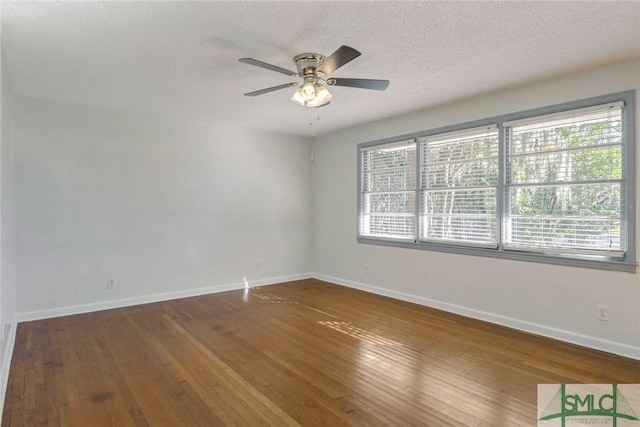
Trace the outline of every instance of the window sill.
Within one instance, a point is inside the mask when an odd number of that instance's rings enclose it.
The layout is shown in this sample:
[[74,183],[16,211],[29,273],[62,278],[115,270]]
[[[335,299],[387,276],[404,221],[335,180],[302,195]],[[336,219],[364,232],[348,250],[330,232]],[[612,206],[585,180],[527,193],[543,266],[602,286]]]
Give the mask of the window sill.
[[428,243],[417,243],[412,240],[397,240],[366,237],[361,236],[357,238],[358,243],[413,249],[426,250],[464,255],[479,256],[519,261],[530,262],[604,270],[636,273],[637,263],[618,260],[590,258],[583,258],[527,252],[486,248],[470,247],[455,245]]

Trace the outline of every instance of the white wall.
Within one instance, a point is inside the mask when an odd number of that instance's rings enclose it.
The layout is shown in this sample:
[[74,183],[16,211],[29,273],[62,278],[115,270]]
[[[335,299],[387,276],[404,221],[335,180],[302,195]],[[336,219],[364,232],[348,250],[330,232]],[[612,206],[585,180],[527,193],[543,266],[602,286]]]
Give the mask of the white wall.
[[[356,241],[357,154],[355,146],[359,143],[564,102],[631,89],[640,90],[640,59],[621,63],[501,92],[464,100],[434,108],[337,132],[317,138],[314,144],[313,182],[314,190],[313,208],[315,213],[312,264],[317,277],[398,297],[535,332],[635,357],[640,359],[640,282],[638,274],[613,272],[407,249],[360,244]],[[595,304],[608,304],[610,313],[610,322],[596,321]],[[364,264],[369,265],[369,273],[365,272]]]
[[[16,324],[15,313],[15,270],[14,265],[15,243],[13,166],[11,112],[12,102],[9,84],[2,53],[0,48],[0,412],[2,409],[15,337]],[[2,6],[0,2],[0,17],[2,13]],[[0,47],[1,43],[1,28],[0,30]]]
[[[309,162],[310,140],[257,131],[167,119],[135,113],[16,97],[14,103],[17,312],[23,320],[147,301],[238,287],[246,275],[251,284],[285,280],[310,272],[311,186]],[[107,289],[107,279],[116,278],[116,289]]]
[[0,334],[2,341],[2,355],[5,351],[10,330],[15,323],[15,231],[13,161],[11,126],[11,112],[12,100],[5,77],[7,73],[2,73],[2,89],[0,143],[0,229],[0,316],[2,324]]

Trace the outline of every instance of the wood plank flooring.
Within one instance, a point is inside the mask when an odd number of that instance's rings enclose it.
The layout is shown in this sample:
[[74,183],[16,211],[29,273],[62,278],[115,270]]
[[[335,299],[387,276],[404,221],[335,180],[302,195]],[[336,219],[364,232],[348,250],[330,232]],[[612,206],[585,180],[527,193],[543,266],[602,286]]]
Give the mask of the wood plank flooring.
[[537,383],[640,383],[640,362],[574,346],[419,306],[311,279],[296,282],[32,322],[19,325],[2,421],[4,426],[212,426],[232,425],[263,426],[535,426]]

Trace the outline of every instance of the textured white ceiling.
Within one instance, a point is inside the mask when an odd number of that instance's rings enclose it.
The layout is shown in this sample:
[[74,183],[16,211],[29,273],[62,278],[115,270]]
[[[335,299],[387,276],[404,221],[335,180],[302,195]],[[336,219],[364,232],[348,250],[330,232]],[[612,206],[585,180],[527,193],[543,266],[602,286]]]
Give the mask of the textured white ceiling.
[[[390,2],[232,2],[4,2],[2,25],[3,51],[12,88],[19,95],[134,110],[212,123],[271,130],[301,135],[314,135],[450,101],[640,55],[640,2]],[[336,77],[388,79],[391,86],[384,92],[338,87],[331,89],[334,99],[328,107],[316,110],[300,107],[289,101],[294,89],[285,89],[250,99],[243,93],[293,81],[288,76],[238,62],[240,57],[250,57],[294,70],[293,56],[306,51],[329,55],[343,43],[360,50],[363,55],[332,74]]]

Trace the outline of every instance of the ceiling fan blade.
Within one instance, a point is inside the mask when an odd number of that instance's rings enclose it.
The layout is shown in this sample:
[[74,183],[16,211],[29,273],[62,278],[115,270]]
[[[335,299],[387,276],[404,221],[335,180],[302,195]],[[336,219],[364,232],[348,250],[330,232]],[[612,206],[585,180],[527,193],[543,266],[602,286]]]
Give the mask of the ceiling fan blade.
[[328,84],[332,86],[341,86],[377,90],[385,90],[389,85],[389,80],[362,79],[344,78],[331,78],[327,80]]
[[238,61],[248,64],[267,69],[288,75],[292,76],[296,76],[298,73],[283,68],[281,67],[270,64],[251,58],[242,58]]
[[326,75],[331,73],[361,55],[360,52],[348,46],[344,45],[339,48],[324,61],[318,68],[318,70]]
[[294,82],[267,88],[247,93],[243,94],[246,96],[255,96],[260,95],[274,91],[298,85]]

